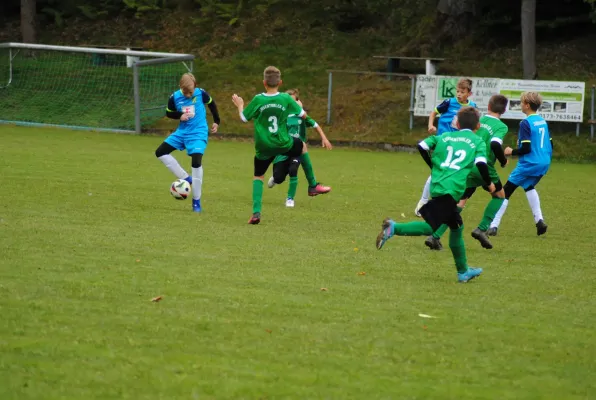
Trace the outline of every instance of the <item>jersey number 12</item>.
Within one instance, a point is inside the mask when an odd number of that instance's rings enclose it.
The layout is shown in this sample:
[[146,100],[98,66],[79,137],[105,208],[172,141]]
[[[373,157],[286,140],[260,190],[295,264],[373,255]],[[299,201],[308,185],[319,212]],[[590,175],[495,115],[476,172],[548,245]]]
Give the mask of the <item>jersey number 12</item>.
[[[460,170],[461,168],[459,164],[465,159],[466,155],[466,150],[458,150],[454,152],[453,146],[447,146],[447,156],[444,162],[439,166],[443,167],[447,167],[456,170]],[[457,158],[453,159],[454,154]]]

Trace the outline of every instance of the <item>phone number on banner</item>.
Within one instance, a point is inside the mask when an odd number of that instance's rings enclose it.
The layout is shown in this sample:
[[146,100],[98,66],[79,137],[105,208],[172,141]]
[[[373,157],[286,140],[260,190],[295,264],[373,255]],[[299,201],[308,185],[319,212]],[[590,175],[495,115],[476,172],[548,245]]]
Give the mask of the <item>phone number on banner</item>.
[[540,113],[540,114],[544,119],[554,121],[574,121],[581,122],[582,120],[582,115],[576,114],[551,113]]

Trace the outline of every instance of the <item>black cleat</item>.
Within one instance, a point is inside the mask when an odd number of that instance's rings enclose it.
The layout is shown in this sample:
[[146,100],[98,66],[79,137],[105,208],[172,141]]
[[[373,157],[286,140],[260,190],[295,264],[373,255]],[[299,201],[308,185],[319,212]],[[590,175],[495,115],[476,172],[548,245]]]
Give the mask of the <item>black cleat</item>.
[[431,235],[426,238],[425,242],[424,242],[427,247],[432,250],[442,250],[442,245],[440,241],[440,239],[435,238]]
[[492,249],[493,245],[492,244],[488,238],[487,233],[483,231],[478,228],[477,228],[472,231],[471,235],[474,239],[478,240],[483,248],[488,249]]
[[489,236],[497,236],[497,234],[498,228],[494,227],[490,227],[487,231],[486,234]]
[[536,223],[537,233],[538,236],[545,234],[547,231],[548,226],[545,223],[542,219]]

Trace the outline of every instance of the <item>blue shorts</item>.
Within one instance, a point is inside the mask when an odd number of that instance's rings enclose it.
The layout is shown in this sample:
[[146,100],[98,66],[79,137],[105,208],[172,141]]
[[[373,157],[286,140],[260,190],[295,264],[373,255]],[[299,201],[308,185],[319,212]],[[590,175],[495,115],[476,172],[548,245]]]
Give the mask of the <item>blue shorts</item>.
[[525,190],[532,186],[536,186],[544,175],[535,176],[525,175],[527,174],[516,167],[512,172],[508,179],[512,183],[523,188]]
[[186,149],[188,155],[197,154],[204,154],[207,146],[207,139],[200,136],[196,134],[190,134],[182,133],[178,131],[174,131],[171,135],[166,138],[165,142],[177,149],[181,151]]

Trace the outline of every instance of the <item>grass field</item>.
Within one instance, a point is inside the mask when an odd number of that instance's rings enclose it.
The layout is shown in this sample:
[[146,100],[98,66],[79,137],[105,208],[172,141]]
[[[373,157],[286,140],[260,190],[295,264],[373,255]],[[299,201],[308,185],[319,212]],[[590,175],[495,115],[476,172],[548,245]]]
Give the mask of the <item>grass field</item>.
[[[190,202],[174,202],[167,191],[173,178],[152,153],[163,138],[7,127],[0,128],[0,250],[0,399],[527,399],[587,399],[596,397],[596,333],[594,197],[594,166],[556,163],[539,188],[550,232],[538,239],[525,196],[520,192],[513,197],[492,251],[483,250],[468,236],[488,198],[480,192],[464,213],[470,264],[486,268],[483,276],[467,285],[458,284],[449,251],[429,252],[421,238],[394,238],[379,252],[373,244],[383,216],[410,219],[428,171],[418,155],[336,149],[330,152],[311,150],[319,180],[334,187],[332,194],[309,199],[302,179],[295,209],[284,209],[285,185],[265,192],[262,225],[247,226],[251,202],[252,144],[212,141],[205,157],[204,214],[190,213]],[[161,303],[150,302],[156,296],[163,296]]]

